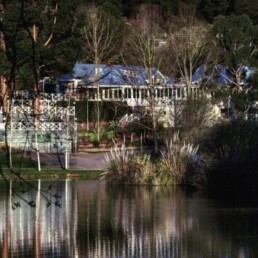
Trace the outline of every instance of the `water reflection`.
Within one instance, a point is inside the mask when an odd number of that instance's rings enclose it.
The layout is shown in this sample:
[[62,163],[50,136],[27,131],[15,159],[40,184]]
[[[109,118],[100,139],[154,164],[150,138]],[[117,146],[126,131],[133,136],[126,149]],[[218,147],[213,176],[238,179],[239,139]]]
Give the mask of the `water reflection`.
[[[74,181],[66,180],[52,183],[52,190],[61,195],[62,207],[52,205],[47,207],[47,201],[38,191],[29,191],[26,197],[36,200],[36,207],[32,208],[22,203],[20,208],[12,209],[12,205],[18,197],[4,189],[1,184],[0,197],[0,245],[1,257],[60,257],[64,258],[83,257],[167,257],[185,257],[189,258],[204,257],[256,257],[258,253],[256,245],[258,238],[258,224],[257,220],[258,210],[254,207],[243,207],[239,205],[225,205],[221,203],[215,203],[195,194],[188,194],[176,188],[156,187],[151,189],[144,187],[123,188],[119,187],[109,187],[96,181]],[[47,188],[50,182],[40,181],[34,182],[39,189]]]

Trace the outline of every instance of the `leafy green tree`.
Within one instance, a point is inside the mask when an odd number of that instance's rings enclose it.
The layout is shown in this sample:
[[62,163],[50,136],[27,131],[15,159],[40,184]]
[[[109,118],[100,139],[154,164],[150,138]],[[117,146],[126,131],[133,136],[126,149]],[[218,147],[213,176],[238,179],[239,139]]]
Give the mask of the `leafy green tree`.
[[244,73],[244,66],[252,66],[256,62],[258,38],[258,27],[253,25],[251,19],[246,15],[237,16],[235,15],[225,17],[219,18],[216,22],[213,29],[214,35],[215,35],[222,50],[221,62],[225,64],[228,67],[235,78],[235,86],[238,93],[241,89],[241,80]]

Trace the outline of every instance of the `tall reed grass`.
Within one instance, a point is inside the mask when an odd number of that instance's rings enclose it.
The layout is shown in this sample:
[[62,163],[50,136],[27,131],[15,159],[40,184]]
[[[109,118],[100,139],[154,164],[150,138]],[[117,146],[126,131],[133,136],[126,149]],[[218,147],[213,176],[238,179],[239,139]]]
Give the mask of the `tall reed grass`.
[[170,141],[167,141],[165,149],[161,153],[160,159],[152,159],[149,154],[142,154],[127,150],[124,145],[121,148],[115,147],[111,149],[110,153],[105,156],[105,162],[107,165],[107,169],[102,175],[102,179],[105,179],[108,183],[125,184],[134,184],[141,185],[139,184],[158,185],[177,185],[186,184],[199,185],[205,183],[204,175],[198,175],[197,170],[201,167],[202,159],[200,155],[198,155],[198,146],[195,147],[191,144],[179,144],[178,135]]
[[146,154],[142,155],[136,154],[135,151],[127,149],[124,144],[120,147],[114,146],[116,147],[111,148],[110,153],[105,155],[105,163],[107,164],[107,168],[102,175],[101,179],[105,179],[108,183],[125,184],[151,184],[155,169],[153,168],[155,167],[150,160],[150,155]]

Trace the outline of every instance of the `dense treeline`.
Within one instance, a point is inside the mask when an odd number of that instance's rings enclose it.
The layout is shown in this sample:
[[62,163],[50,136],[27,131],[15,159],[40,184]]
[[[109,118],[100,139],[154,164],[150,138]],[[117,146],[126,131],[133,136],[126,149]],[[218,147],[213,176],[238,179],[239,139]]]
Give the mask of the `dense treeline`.
[[[139,7],[141,5],[156,5],[160,6],[163,10],[167,10],[172,12],[175,13],[178,11],[178,4],[183,3],[190,4],[194,7],[197,7],[200,1],[200,0],[169,0],[144,0],[146,1],[132,0],[127,1],[125,0],[114,0],[110,1],[102,0],[97,0],[93,2],[98,6],[104,7],[107,10],[113,11],[113,13],[117,14],[119,13],[127,18],[130,18]],[[85,0],[84,2],[90,3],[94,1],[89,0]]]
[[[9,0],[1,2],[0,16],[1,20],[0,35],[1,35],[0,64],[2,106],[4,107],[8,96],[16,89],[33,89],[34,95],[38,94],[39,87],[38,83],[39,79],[45,76],[55,77],[71,71],[76,62],[87,62],[97,64],[103,63],[109,65],[116,64],[139,65],[150,71],[151,67],[155,67],[165,74],[183,80],[189,90],[192,83],[192,76],[198,67],[206,64],[208,76],[217,73],[213,68],[216,64],[220,64],[227,68],[230,74],[231,88],[224,95],[231,95],[238,108],[244,110],[247,101],[256,99],[257,92],[257,77],[248,78],[248,94],[242,90],[243,79],[246,75],[245,67],[257,67],[258,26],[254,14],[258,4],[251,0],[243,2],[235,0],[213,1],[171,1],[167,0],[159,1],[89,1],[77,0],[72,2],[68,0],[59,1],[55,0],[35,0],[29,1]],[[207,81],[200,82],[204,88],[214,88],[214,82]],[[154,82],[150,90],[156,90]],[[239,98],[244,104],[237,104]]]
[[[255,0],[249,0],[245,1],[239,0],[180,0],[146,0],[140,1],[136,0],[124,1],[118,0],[108,1],[98,0],[93,2],[98,6],[103,6],[109,10],[117,14],[118,13],[128,18],[138,9],[140,5],[145,4],[150,4],[159,5],[163,10],[167,10],[177,14],[179,9],[177,8],[181,4],[187,4],[197,9],[200,14],[209,22],[213,22],[216,17],[220,15],[224,15],[222,16],[233,14],[240,15],[244,14],[248,15],[254,24],[258,23],[257,13],[258,9],[258,2]],[[90,0],[85,2],[91,2]]]
[[258,24],[258,19],[257,15],[258,7],[258,2],[255,0],[249,0],[245,1],[239,0],[222,0],[224,1],[218,0],[212,0],[214,1],[206,0],[201,0],[199,4],[198,5],[198,9],[202,14],[209,22],[213,22],[216,17],[221,15],[225,16],[233,14],[238,15],[246,14],[252,20],[253,24]]
[[[224,37],[217,40],[218,45],[213,45],[214,41],[211,37],[209,49],[216,49],[217,54],[216,61],[231,66],[236,70],[236,63],[243,63],[243,55],[246,55],[244,65],[256,66],[256,57],[254,52],[250,58],[251,47],[246,53],[247,46],[252,42],[252,46],[256,46],[256,31],[258,3],[253,0],[243,1],[236,1],[181,0],[165,0],[159,1],[151,0],[139,1],[135,0],[127,1],[118,0],[108,1],[98,0],[94,1],[87,1],[77,0],[72,2],[67,0],[59,2],[55,0],[47,1],[26,1],[10,0],[1,2],[1,34],[0,73],[5,76],[10,85],[25,85],[30,88],[34,81],[44,76],[55,76],[70,71],[76,61],[96,62],[96,58],[89,51],[89,44],[85,30],[89,30],[90,23],[88,18],[93,11],[92,5],[102,11],[101,18],[101,24],[98,30],[101,31],[101,26],[105,34],[110,36],[111,28],[104,28],[103,24],[110,24],[117,35],[111,39],[112,43],[104,49],[107,54],[98,61],[109,64],[116,63],[138,64],[127,43],[129,32],[133,28],[138,28],[143,35],[143,30],[150,32],[157,38],[161,38],[165,35],[174,35],[183,32],[184,28],[194,31],[193,26],[197,27],[197,19],[200,32],[210,30],[208,23],[212,23],[216,29],[212,31],[214,36],[221,32],[224,25],[232,27],[235,32],[234,36],[223,33]],[[172,43],[162,52],[163,58],[159,68],[166,74],[182,77],[182,74],[178,73],[179,68],[171,65],[176,56],[171,54]],[[236,43],[244,48],[236,50],[238,57],[232,57],[232,46]],[[202,63],[208,63],[202,56],[189,73]],[[241,32],[245,40],[238,36]],[[233,38],[231,42],[226,38]],[[113,53],[110,49],[113,44]],[[104,39],[98,39],[103,43]],[[130,29],[127,24],[131,24]]]
[[[8,98],[17,89],[31,89],[35,98],[34,110],[38,109],[37,101],[39,94],[39,79],[46,76],[55,77],[71,71],[76,62],[84,62],[110,65],[114,64],[137,65],[142,66],[147,73],[150,91],[154,93],[158,82],[152,79],[151,69],[155,67],[164,74],[183,81],[186,85],[188,93],[193,81],[193,75],[197,68],[204,66],[206,70],[203,79],[199,81],[202,87],[208,89],[218,87],[218,81],[206,81],[212,75],[217,76],[218,69],[214,69],[215,65],[219,64],[227,68],[230,78],[229,86],[223,94],[227,97],[231,95],[235,105],[240,111],[245,111],[247,102],[256,98],[257,92],[257,77],[253,76],[244,82],[249,87],[243,90],[243,79],[246,75],[246,67],[257,67],[258,26],[255,22],[252,12],[257,5],[251,1],[195,1],[93,1],[76,0],[72,2],[68,0],[59,1],[55,0],[10,0],[1,2],[1,22],[0,33],[1,37],[0,60],[1,101],[4,108]],[[152,112],[152,130],[157,138],[157,118],[155,114],[155,99],[148,99]]]

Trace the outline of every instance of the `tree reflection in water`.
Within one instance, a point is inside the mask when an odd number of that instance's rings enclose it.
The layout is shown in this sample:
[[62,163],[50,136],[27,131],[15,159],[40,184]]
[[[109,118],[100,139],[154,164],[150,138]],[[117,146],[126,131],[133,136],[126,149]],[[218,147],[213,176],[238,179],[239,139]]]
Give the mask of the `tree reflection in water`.
[[[258,252],[256,245],[258,237],[258,223],[256,219],[258,211],[253,207],[246,208],[224,206],[206,199],[196,193],[186,193],[178,188],[164,187],[130,187],[108,186],[97,181],[74,181],[67,180],[63,181],[52,182],[52,187],[59,191],[63,203],[61,207],[48,206],[41,199],[41,195],[34,192],[28,192],[29,197],[36,200],[36,208],[21,205],[19,209],[12,210],[12,198],[18,198],[1,190],[0,205],[1,210],[0,217],[0,245],[1,257],[93,257],[188,257],[254,257]],[[38,186],[43,187],[50,182],[37,181]]]

